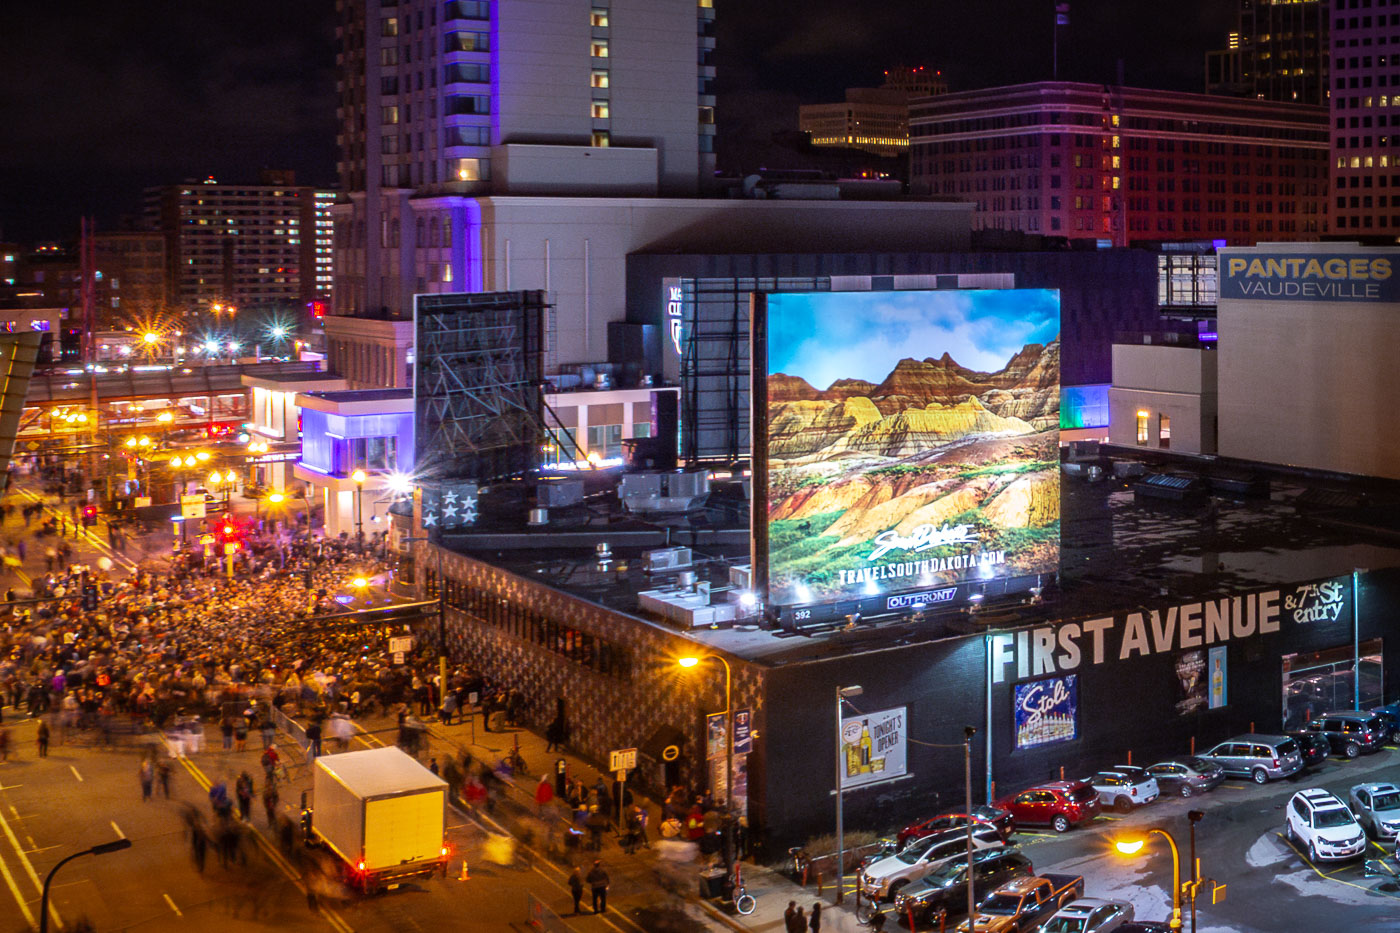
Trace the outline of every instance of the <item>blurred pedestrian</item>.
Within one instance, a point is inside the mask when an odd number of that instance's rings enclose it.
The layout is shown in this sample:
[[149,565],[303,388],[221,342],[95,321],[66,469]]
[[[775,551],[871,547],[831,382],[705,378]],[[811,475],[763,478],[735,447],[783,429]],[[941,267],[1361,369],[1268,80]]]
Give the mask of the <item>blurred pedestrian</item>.
[[157,777],[165,799],[170,799],[170,784],[172,772],[172,768],[168,760],[164,759],[156,760],[155,766]]
[[50,738],[50,730],[47,721],[41,719],[38,724],[36,737],[38,749],[38,755],[41,759],[47,757]]
[[142,757],[138,771],[138,775],[142,793],[143,802],[151,800],[154,780],[154,769],[150,756]]
[[279,801],[279,794],[275,782],[267,782],[263,791],[262,798],[265,809],[266,817],[269,829],[275,825],[276,813]]
[[606,904],[607,892],[610,885],[609,877],[606,871],[602,866],[601,860],[595,859],[592,868],[586,878],[591,890],[594,914],[600,914],[606,912]]
[[580,907],[583,894],[583,881],[581,871],[576,864],[569,875],[568,882],[573,901],[572,915],[579,915],[581,911]]
[[821,926],[822,902],[815,902],[812,906],[808,921],[810,933],[820,933]]
[[541,817],[545,816],[547,809],[554,799],[554,789],[546,772],[542,773],[535,791],[535,799],[538,813]]

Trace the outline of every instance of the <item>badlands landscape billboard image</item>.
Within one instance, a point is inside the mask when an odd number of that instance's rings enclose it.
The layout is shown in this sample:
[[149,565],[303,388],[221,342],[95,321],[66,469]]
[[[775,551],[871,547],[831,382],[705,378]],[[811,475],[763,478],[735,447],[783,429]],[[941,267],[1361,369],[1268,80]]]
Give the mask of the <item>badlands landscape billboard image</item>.
[[938,590],[962,582],[1057,571],[1059,554],[1059,296],[1055,290],[778,293],[767,295],[768,520],[769,603],[787,605],[917,591],[938,602]]

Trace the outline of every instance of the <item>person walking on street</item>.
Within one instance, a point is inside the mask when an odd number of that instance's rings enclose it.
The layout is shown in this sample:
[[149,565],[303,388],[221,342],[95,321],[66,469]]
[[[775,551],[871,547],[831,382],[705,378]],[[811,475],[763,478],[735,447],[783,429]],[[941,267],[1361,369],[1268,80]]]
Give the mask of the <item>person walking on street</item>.
[[142,798],[143,802],[151,801],[152,795],[152,791],[154,779],[154,769],[150,757],[144,757],[139,767],[139,777],[142,793]]
[[157,761],[155,766],[158,780],[165,800],[170,798],[170,785],[172,770],[168,760],[162,759]]
[[38,757],[43,758],[47,757],[50,738],[50,730],[47,721],[41,719],[38,725],[37,734]]
[[796,902],[790,900],[788,905],[783,914],[785,933],[795,933],[794,923],[797,907]]
[[606,900],[609,883],[609,876],[602,866],[601,860],[595,859],[592,868],[586,878],[591,888],[593,911],[596,915],[606,912]]
[[535,791],[535,798],[538,814],[543,817],[554,798],[554,790],[547,773],[542,773]]
[[578,866],[574,866],[568,879],[568,883],[573,900],[573,906],[572,915],[579,915],[581,902],[583,895],[583,881],[581,871]]
[[279,794],[275,782],[270,781],[265,784],[264,791],[262,797],[269,829],[273,827],[275,823],[277,807],[279,802]]

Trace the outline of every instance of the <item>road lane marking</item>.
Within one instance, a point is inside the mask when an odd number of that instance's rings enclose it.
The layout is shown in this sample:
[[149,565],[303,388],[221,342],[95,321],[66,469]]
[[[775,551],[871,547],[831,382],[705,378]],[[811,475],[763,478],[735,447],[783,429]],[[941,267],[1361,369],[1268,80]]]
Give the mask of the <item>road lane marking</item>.
[[10,870],[4,859],[0,857],[0,871],[16,902],[19,906],[30,928],[37,928],[37,923]]
[[[0,828],[8,839],[35,888],[36,892],[42,894],[43,888],[36,871],[22,848],[9,823],[4,817],[0,815]],[[49,904],[49,914],[52,919],[54,926],[61,930],[64,926],[52,901]],[[13,813],[14,807],[10,806]]]
[[163,898],[170,907],[177,917],[183,917],[183,914],[171,898],[169,894],[163,892]]
[[119,838],[125,839],[127,837],[125,835],[118,825],[114,821],[110,821],[110,824],[116,833]]
[[[300,875],[282,856],[275,846],[265,838],[260,830],[252,826],[252,834],[257,843],[261,846],[271,862],[288,878],[299,891],[305,894],[307,889],[302,881]],[[336,911],[318,903],[317,910],[338,933],[354,933],[354,929]],[[181,756],[178,760],[190,774],[201,789],[208,791],[212,785],[208,777],[187,757]],[[161,741],[168,746],[163,737]]]
[[79,782],[84,782],[82,775],[78,771],[74,765],[70,765],[70,769]]

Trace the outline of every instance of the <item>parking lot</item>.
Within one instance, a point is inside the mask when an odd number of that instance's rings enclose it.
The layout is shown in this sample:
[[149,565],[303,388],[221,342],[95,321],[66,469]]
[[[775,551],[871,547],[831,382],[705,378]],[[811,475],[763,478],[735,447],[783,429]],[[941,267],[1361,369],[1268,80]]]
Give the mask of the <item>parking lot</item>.
[[1172,833],[1181,849],[1183,878],[1189,874],[1190,809],[1205,814],[1196,827],[1195,847],[1203,876],[1225,886],[1224,899],[1212,905],[1210,884],[1203,887],[1198,903],[1197,929],[1204,931],[1251,931],[1334,930],[1353,925],[1379,924],[1378,928],[1395,929],[1400,911],[1400,879],[1388,871],[1371,877],[1365,869],[1366,860],[1382,860],[1391,871],[1400,871],[1392,847],[1368,840],[1364,855],[1347,861],[1315,863],[1284,836],[1285,807],[1297,791],[1318,786],[1345,801],[1351,787],[1362,782],[1400,781],[1400,749],[1390,746],[1351,761],[1332,757],[1291,777],[1260,786],[1243,779],[1230,779],[1213,791],[1187,799],[1168,796],[1127,814],[1105,813],[1084,826],[1061,835],[1048,830],[1016,833],[1011,840],[1031,858],[1037,870],[1084,874],[1087,895],[1130,901],[1139,919],[1166,921],[1171,913],[1171,857],[1166,844],[1154,839],[1133,859],[1116,853],[1112,843],[1116,838],[1142,835],[1148,828],[1161,827]]

